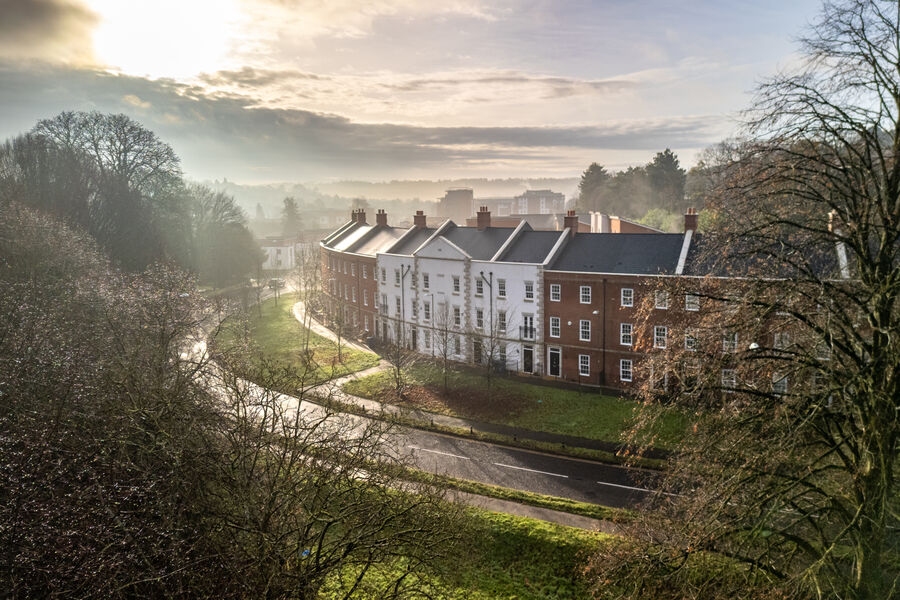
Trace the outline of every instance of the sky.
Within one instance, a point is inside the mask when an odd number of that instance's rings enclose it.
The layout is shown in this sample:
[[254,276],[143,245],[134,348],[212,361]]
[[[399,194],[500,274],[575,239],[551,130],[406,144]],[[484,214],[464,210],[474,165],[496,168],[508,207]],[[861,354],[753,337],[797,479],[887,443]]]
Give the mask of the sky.
[[176,149],[188,178],[249,183],[492,177],[572,177],[595,161],[616,171],[648,162],[658,150],[673,148],[684,166],[692,166],[703,149],[739,132],[741,110],[749,106],[755,85],[798,60],[796,39],[817,16],[821,0],[254,0],[0,0],[0,140],[26,132],[39,120],[69,109],[127,113]]

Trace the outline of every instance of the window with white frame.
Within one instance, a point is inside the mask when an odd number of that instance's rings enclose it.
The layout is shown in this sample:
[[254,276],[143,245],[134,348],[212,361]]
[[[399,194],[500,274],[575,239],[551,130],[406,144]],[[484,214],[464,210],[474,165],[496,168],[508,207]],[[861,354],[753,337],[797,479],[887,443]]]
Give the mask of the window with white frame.
[[497,279],[497,298],[507,298],[506,291],[506,279]]
[[344,296],[345,300],[349,300],[349,284],[344,284]]
[[369,324],[369,317],[368,315],[364,315],[364,328],[366,332],[370,331]]
[[498,354],[499,362],[505,366],[507,361],[507,344],[499,344]]
[[453,306],[453,314],[454,326],[458,327],[461,326],[461,310],[459,306]]
[[700,307],[700,296],[696,294],[689,294],[691,293],[685,295],[685,311],[699,311]]
[[399,286],[401,282],[401,276],[400,269],[394,269],[395,281],[395,286]]
[[460,355],[461,353],[461,339],[459,335],[455,335],[453,339],[454,345],[454,354],[456,355]]
[[[346,276],[347,272],[347,264],[346,260],[343,264],[343,272]],[[278,252],[280,253],[280,249]]]
[[476,328],[482,329],[484,325],[484,316],[483,309],[478,308],[476,311]]
[[738,333],[727,331],[723,333],[722,340],[722,348],[723,352],[733,353],[737,351],[738,343]]
[[358,313],[354,312],[353,315],[353,325],[354,327],[358,327]]
[[633,327],[631,323],[620,323],[620,345],[624,345],[631,346],[633,343]]
[[633,373],[633,365],[632,360],[628,359],[621,359],[619,367],[620,367],[619,377],[620,381],[627,382],[632,381]]
[[422,276],[422,286],[424,291],[428,291],[430,288],[430,278],[428,273],[423,273]]
[[737,382],[735,369],[722,369],[721,374],[721,384],[723,389],[730,392],[736,389]]
[[556,302],[561,301],[561,284],[550,284],[550,300]]
[[352,276],[356,276],[356,263],[351,263],[351,274]]
[[691,352],[696,351],[697,345],[697,340],[696,331],[693,329],[687,329],[685,332],[685,341],[684,346],[685,350]]
[[580,292],[579,296],[581,304],[591,304],[591,286],[580,286]]
[[453,293],[459,293],[460,291],[460,277],[456,275],[452,276],[452,289]]
[[654,326],[654,347],[656,348],[665,349],[667,344],[667,338],[668,328],[665,326]]
[[430,303],[426,302],[424,303],[423,304],[423,314],[424,318],[427,322],[431,320],[431,307]]
[[483,291],[484,283],[480,276],[476,278],[475,283],[475,296],[479,296],[483,295]]
[[368,301],[368,290],[364,288],[363,291],[363,302],[364,306],[368,306],[369,302]]
[[507,314],[505,310],[499,310],[498,313],[497,327],[499,332],[505,332],[507,328]]
[[668,309],[669,305],[669,295],[668,291],[662,290],[657,290],[655,293],[655,303],[654,305],[656,309]]
[[387,268],[383,267],[381,269],[381,279],[383,284],[386,284],[386,269]]
[[774,372],[772,378],[773,383],[772,386],[773,393],[779,395],[783,395],[788,393],[788,380],[787,376],[782,374],[778,372]]
[[424,332],[424,345],[425,349],[429,349],[431,348],[432,338],[432,333],[430,329],[425,329]]
[[561,333],[560,318],[558,317],[550,317],[550,337],[559,338]]
[[399,317],[401,314],[401,300],[399,296],[395,298],[395,303],[396,315]]
[[622,288],[620,294],[620,305],[623,307],[633,307],[634,303],[634,290],[631,288]]
[[382,293],[381,298],[381,305],[380,305],[385,314],[387,314],[388,308],[387,299],[387,295]]
[[786,332],[775,332],[773,335],[773,348],[781,350],[786,349],[790,344],[790,335]]
[[590,320],[579,320],[579,341],[590,341],[591,337],[591,324]]
[[363,264],[362,267],[362,277],[363,279],[367,279],[368,271],[367,265]]
[[357,300],[357,289],[358,288],[355,287],[351,288],[351,298],[353,302],[356,302]]
[[412,312],[412,318],[414,319],[418,319],[418,304],[414,301],[411,306]]
[[526,281],[524,284],[524,300],[534,300],[534,283],[530,281]]
[[585,354],[579,354],[578,358],[579,370],[579,376],[590,376],[590,356]]

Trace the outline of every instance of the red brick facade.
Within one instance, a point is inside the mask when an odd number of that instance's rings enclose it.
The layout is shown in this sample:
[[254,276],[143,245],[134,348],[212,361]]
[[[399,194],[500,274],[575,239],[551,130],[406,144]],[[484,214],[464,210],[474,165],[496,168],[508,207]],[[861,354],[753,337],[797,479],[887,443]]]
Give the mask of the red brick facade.
[[[619,388],[631,388],[641,375],[639,364],[646,352],[654,348],[655,336],[655,326],[666,327],[665,345],[669,348],[682,343],[683,324],[687,316],[683,299],[668,298],[667,308],[655,308],[658,278],[650,276],[613,275],[544,271],[544,332],[547,348],[547,375],[568,381]],[[631,361],[631,382],[622,379],[622,360]],[[554,373],[551,352],[558,348],[560,355],[560,367],[558,374]],[[638,311],[647,309],[646,302],[650,302],[650,318],[646,320],[638,317]],[[581,359],[581,355],[588,356],[587,369]],[[559,318],[557,338],[556,322]]]
[[363,336],[374,333],[377,310],[377,278],[375,257],[338,252],[324,247],[321,249],[323,282],[322,288],[325,292],[327,307],[333,319],[337,320],[343,315],[342,325],[345,332]]

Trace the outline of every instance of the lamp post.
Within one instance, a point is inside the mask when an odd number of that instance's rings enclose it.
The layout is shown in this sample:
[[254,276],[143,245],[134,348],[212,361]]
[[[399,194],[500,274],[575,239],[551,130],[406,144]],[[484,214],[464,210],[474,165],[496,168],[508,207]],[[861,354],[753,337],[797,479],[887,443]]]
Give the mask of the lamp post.
[[493,362],[494,341],[494,322],[493,299],[493,289],[492,285],[493,279],[493,272],[488,272],[489,278],[486,278],[483,271],[480,271],[479,274],[482,281],[488,285],[489,291],[489,330],[490,350],[488,358],[488,372],[490,373],[493,367],[492,360]]

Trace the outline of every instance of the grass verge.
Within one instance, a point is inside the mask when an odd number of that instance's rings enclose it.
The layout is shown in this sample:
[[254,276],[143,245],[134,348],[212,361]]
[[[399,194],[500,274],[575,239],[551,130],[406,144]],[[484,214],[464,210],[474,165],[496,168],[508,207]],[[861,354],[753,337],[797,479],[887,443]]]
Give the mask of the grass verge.
[[[450,557],[434,572],[416,574],[425,582],[429,597],[445,600],[493,600],[499,598],[515,598],[521,600],[577,600],[589,598],[587,583],[578,575],[588,556],[612,538],[603,534],[553,524],[528,518],[503,515],[471,507],[467,512],[468,543],[464,554]],[[319,598],[326,600],[342,598],[340,582],[333,580],[320,593]],[[394,569],[402,569],[404,565],[398,560],[378,567],[385,578]],[[377,596],[361,589],[357,597],[374,600]]]
[[[335,342],[306,329],[294,317],[291,311],[297,300],[297,294],[290,293],[263,301],[258,310],[254,309],[246,321],[230,318],[225,321],[215,341],[216,345],[227,355],[230,351],[244,346],[251,351],[251,356],[263,357],[272,364],[285,365],[318,381],[339,377],[377,365],[379,360],[377,355],[343,347],[339,350]],[[307,360],[314,368],[311,374],[307,370]],[[307,335],[309,353],[305,352]]]
[[595,461],[610,464],[618,464],[654,470],[663,470],[667,462],[661,459],[631,456],[622,456],[607,451],[539,441],[494,433],[478,431],[471,429],[447,426],[429,421],[391,413],[373,413],[355,404],[342,402],[332,399],[320,399],[321,403],[337,411],[355,414],[392,421],[402,426],[496,444],[558,455]]
[[[413,366],[406,372],[410,390],[408,402],[418,408],[432,412],[534,430],[618,443],[622,441],[623,434],[630,426],[638,403],[630,399],[606,396],[593,392],[534,385],[526,382],[494,377],[489,384],[481,371],[455,366],[449,382],[449,393],[444,393],[442,376],[439,368],[431,364]],[[343,389],[349,394],[386,402],[395,401],[390,372],[382,372],[348,382]],[[661,421],[660,429],[655,433],[661,447],[673,447],[687,426],[687,418],[674,413]]]
[[407,473],[409,480],[420,481],[438,486],[495,499],[506,500],[525,505],[549,509],[596,519],[621,523],[631,520],[635,515],[632,511],[572,500],[564,498],[505,488],[497,486],[410,469]]

